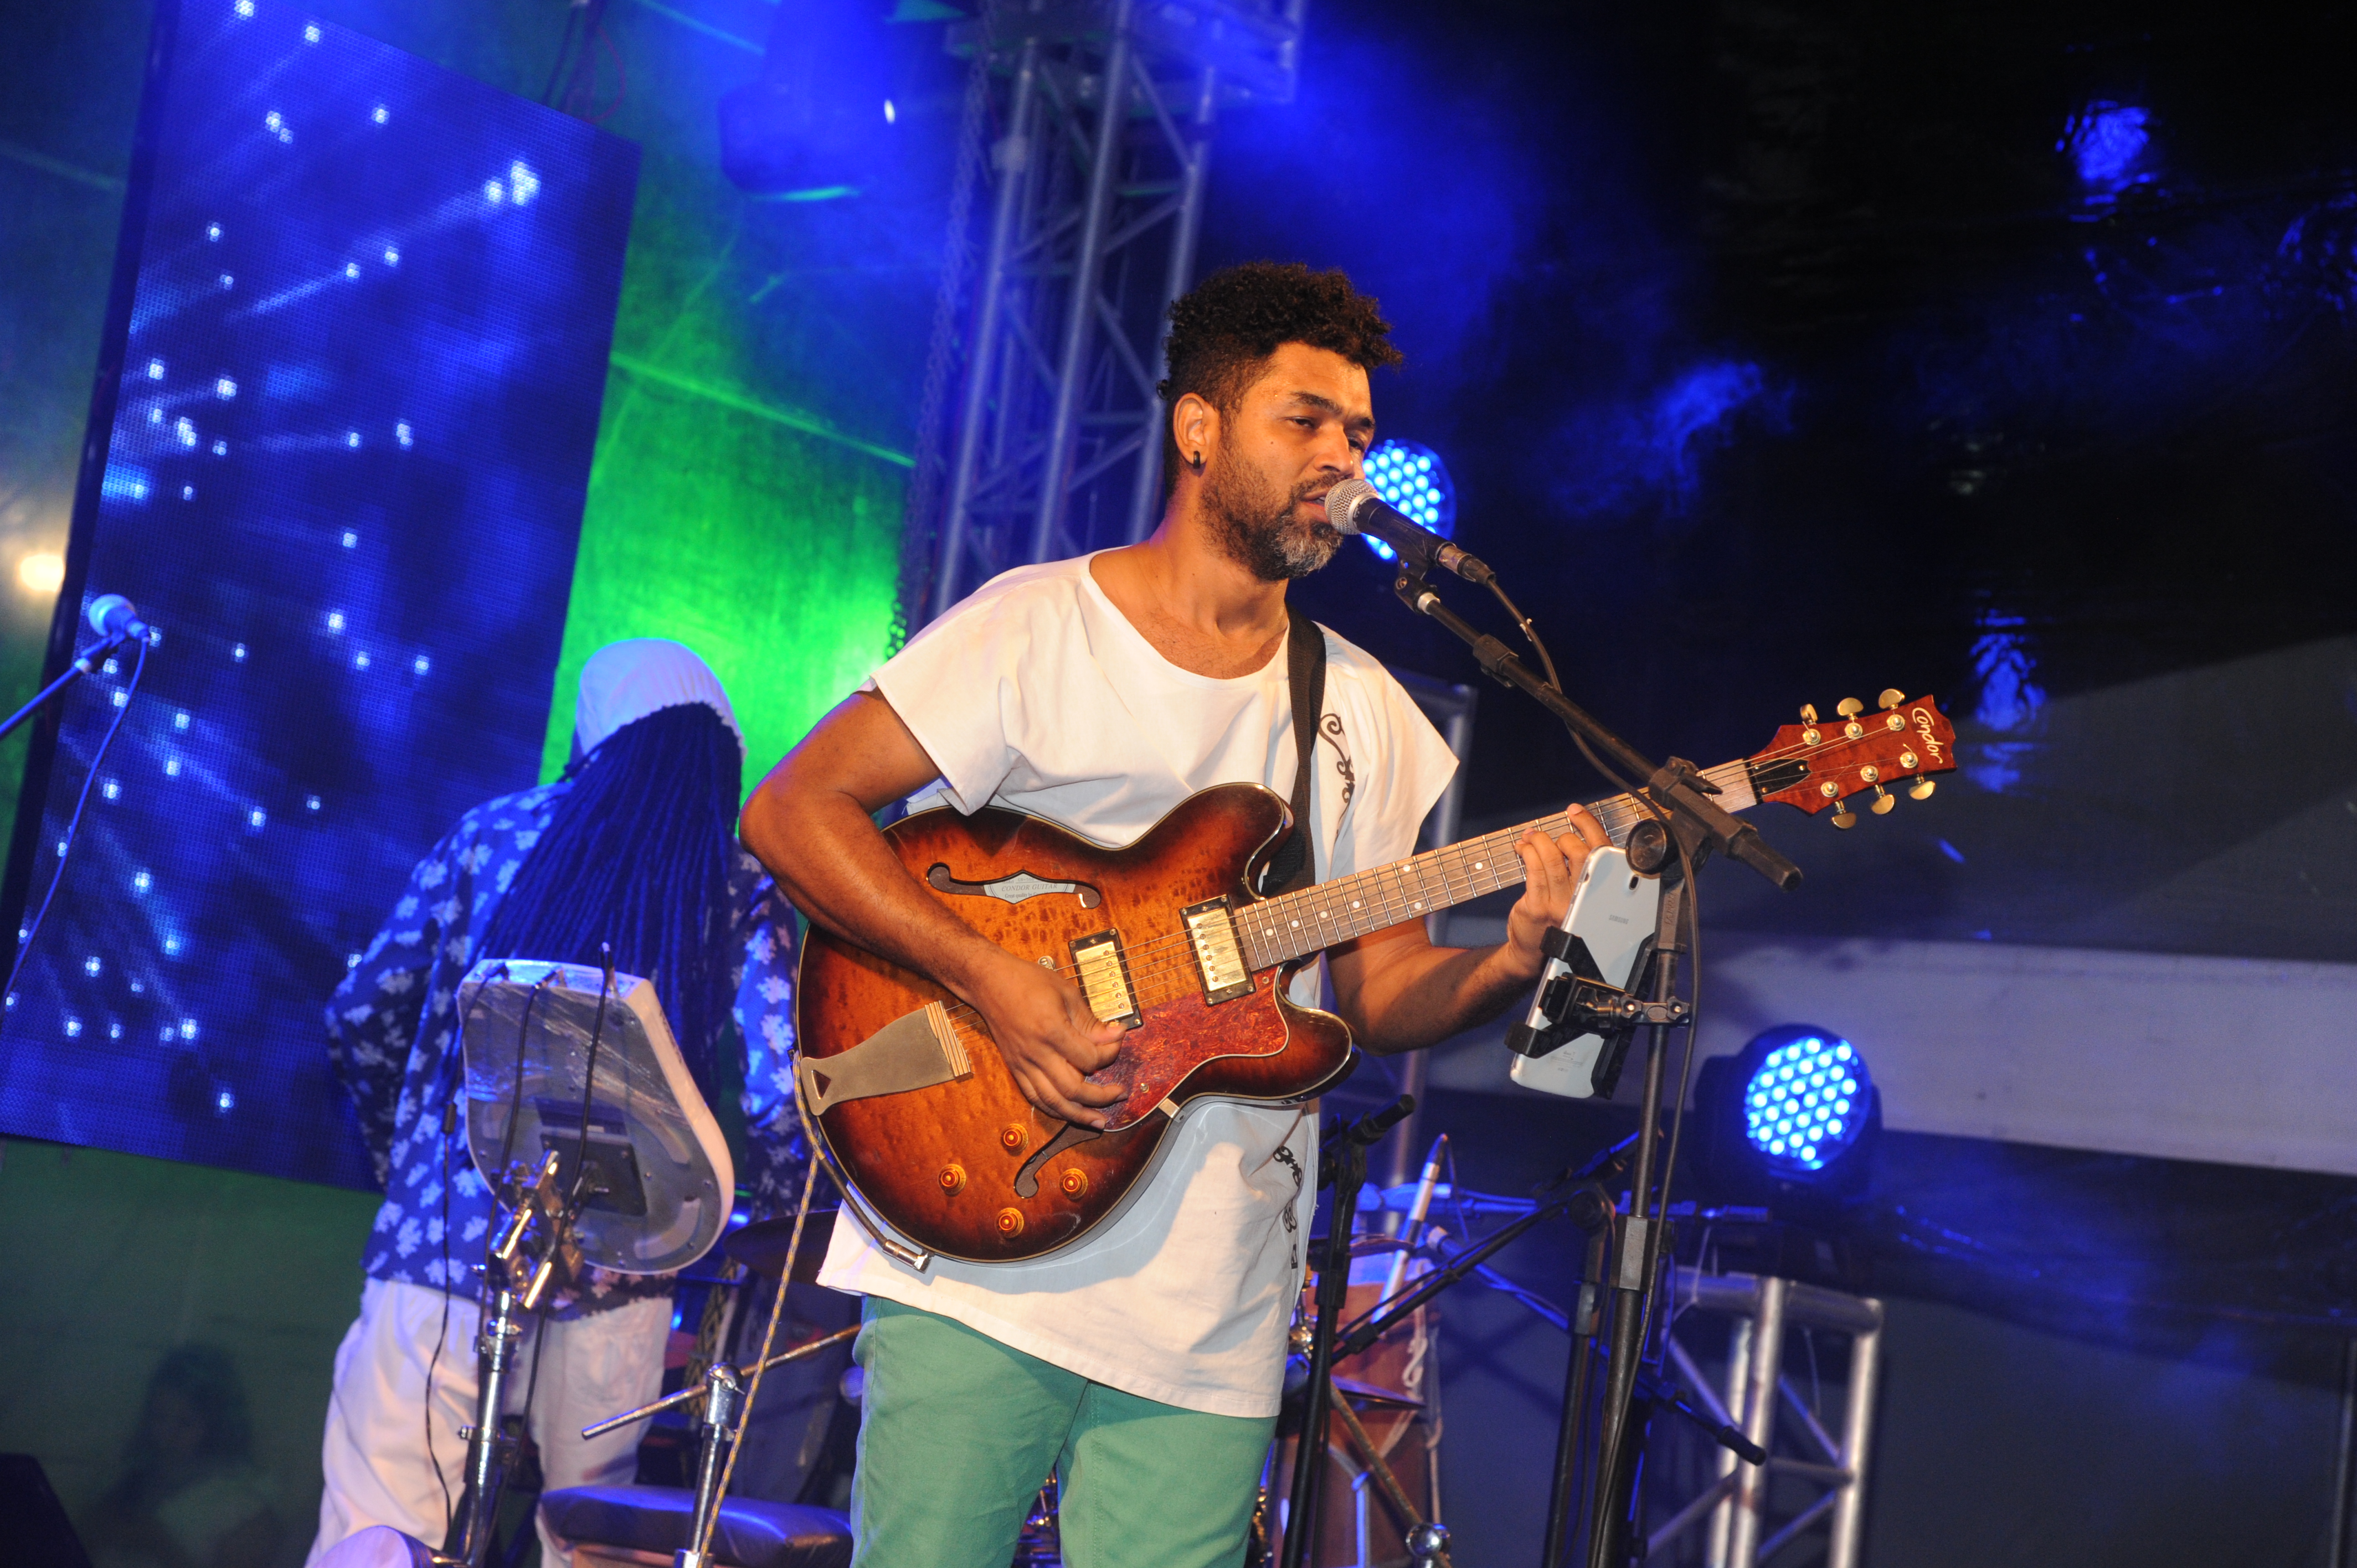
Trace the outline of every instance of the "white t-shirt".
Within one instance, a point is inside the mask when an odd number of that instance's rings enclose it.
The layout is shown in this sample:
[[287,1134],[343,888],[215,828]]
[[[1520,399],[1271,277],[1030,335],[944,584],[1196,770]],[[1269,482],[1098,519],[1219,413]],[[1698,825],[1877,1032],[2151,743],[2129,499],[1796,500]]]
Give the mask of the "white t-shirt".
[[[1074,1245],[1035,1262],[980,1264],[934,1258],[921,1273],[888,1254],[854,1221],[836,1225],[821,1283],[944,1315],[1013,1348],[1122,1391],[1189,1409],[1253,1418],[1277,1411],[1285,1342],[1315,1201],[1316,1120],[1307,1108],[1276,1108],[1200,1101],[1181,1117],[1145,1188],[1120,1217]],[[1297,764],[1284,649],[1259,672],[1225,681],[1188,672],[1166,660],[1103,594],[1083,558],[1018,569],[998,577],[926,628],[871,680],[942,771],[942,780],[911,799],[912,809],[945,801],[966,812],[991,804],[1041,816],[1103,844],[1128,844],[1191,793],[1220,783],[1255,782],[1289,799]],[[1421,823],[1450,779],[1456,760],[1412,700],[1374,658],[1326,631],[1328,662],[1311,811],[1321,881],[1411,854]]]

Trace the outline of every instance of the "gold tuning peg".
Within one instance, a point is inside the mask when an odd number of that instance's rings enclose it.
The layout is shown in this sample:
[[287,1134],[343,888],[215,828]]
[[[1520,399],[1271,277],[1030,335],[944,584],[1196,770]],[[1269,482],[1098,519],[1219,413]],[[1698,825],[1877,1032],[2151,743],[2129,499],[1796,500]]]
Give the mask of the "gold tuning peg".
[[1857,815],[1846,800],[1836,801],[1836,810],[1832,819],[1833,825],[1839,829],[1845,830],[1854,827],[1857,821]]
[[1895,687],[1883,690],[1878,700],[1880,709],[1886,711],[1894,709],[1906,700],[1904,693]]
[[1836,706],[1836,712],[1845,718],[1854,717],[1864,710],[1864,703],[1860,701],[1853,697],[1842,699]]
[[1910,798],[1919,800],[1929,799],[1934,792],[1936,786],[1936,780],[1928,777],[1918,778],[1910,787],[1909,791]]
[[1875,798],[1869,809],[1877,815],[1886,815],[1895,808],[1896,798],[1887,793],[1880,784],[1873,786]]
[[1818,724],[1818,713],[1813,704],[1803,704],[1800,710],[1800,716],[1803,724],[1813,725]]

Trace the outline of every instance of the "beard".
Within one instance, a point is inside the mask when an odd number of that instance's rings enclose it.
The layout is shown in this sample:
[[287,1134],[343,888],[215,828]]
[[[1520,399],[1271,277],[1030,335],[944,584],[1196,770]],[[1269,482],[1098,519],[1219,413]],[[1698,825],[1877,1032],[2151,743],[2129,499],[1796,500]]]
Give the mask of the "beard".
[[1294,517],[1297,507],[1322,486],[1318,479],[1303,479],[1287,489],[1247,470],[1222,452],[1213,459],[1204,483],[1202,504],[1214,537],[1224,553],[1264,582],[1280,582],[1305,576],[1325,566],[1340,546],[1342,534],[1322,518],[1306,523]]

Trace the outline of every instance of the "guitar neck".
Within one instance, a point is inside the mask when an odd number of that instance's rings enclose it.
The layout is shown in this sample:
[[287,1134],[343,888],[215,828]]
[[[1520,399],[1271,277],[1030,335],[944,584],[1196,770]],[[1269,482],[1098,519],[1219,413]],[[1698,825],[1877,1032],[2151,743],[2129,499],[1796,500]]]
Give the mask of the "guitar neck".
[[[1236,912],[1248,966],[1257,972],[1410,919],[1423,918],[1525,881],[1524,867],[1514,845],[1532,828],[1555,836],[1567,832],[1568,817],[1561,813],[1421,854],[1405,860],[1253,904]],[[1719,788],[1717,803],[1727,811],[1743,811],[1757,803],[1749,765],[1741,759],[1704,770],[1702,776]],[[1588,806],[1616,844],[1623,843],[1631,828],[1650,812],[1625,793]]]

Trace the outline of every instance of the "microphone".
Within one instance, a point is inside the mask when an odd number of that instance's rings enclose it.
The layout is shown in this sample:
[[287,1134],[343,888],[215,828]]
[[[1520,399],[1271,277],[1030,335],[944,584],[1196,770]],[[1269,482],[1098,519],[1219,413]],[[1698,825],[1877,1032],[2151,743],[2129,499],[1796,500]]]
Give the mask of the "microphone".
[[1368,535],[1392,546],[1404,563],[1419,576],[1437,564],[1474,584],[1488,585],[1494,575],[1486,564],[1390,506],[1363,478],[1350,478],[1338,482],[1326,493],[1325,505],[1329,522],[1341,533]]
[[91,602],[87,613],[88,622],[100,636],[113,638],[129,638],[145,640],[152,637],[154,628],[139,618],[135,606],[124,595],[107,594]]

